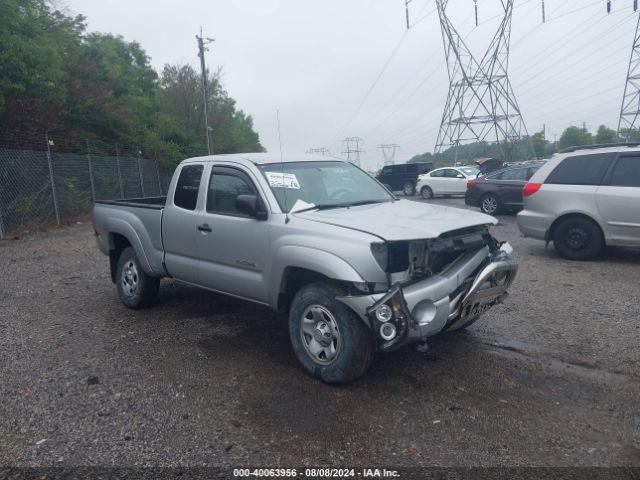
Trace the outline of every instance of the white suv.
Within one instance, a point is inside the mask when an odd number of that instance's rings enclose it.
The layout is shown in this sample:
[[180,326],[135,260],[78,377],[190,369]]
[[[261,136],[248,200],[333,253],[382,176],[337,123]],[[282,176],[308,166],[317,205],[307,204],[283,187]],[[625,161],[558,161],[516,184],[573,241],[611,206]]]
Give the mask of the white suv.
[[640,143],[569,148],[555,155],[537,171],[523,189],[524,209],[518,215],[518,225],[524,235],[554,243],[555,248],[562,257],[573,260],[583,260],[597,257],[606,245],[619,246],[640,246]]

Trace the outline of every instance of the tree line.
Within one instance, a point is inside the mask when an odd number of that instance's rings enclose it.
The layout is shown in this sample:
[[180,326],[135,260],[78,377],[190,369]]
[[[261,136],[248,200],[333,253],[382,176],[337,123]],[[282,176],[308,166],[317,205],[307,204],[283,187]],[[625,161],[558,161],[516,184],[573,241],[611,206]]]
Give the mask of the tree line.
[[[113,154],[114,145],[129,146],[141,150],[143,155],[167,160],[171,163],[207,152],[200,73],[188,64],[165,65],[161,72],[157,72],[150,66],[150,58],[139,44],[116,35],[88,32],[84,15],[70,16],[56,9],[46,0],[0,0],[0,131],[20,132],[1,137],[2,146],[13,148],[25,147],[28,139],[41,138],[45,131],[56,138],[56,146],[67,151],[83,151],[88,140],[95,154]],[[235,102],[222,87],[219,70],[207,73],[209,118],[213,133],[213,152],[218,153],[264,151],[251,117],[236,107]]]
[[[588,131],[585,127],[571,126],[565,129],[557,141],[551,142],[545,138],[545,132],[541,131],[519,141],[507,144],[502,144],[486,142],[477,142],[450,148],[442,152],[434,154],[429,152],[412,157],[408,163],[425,162],[433,162],[435,167],[450,166],[455,163],[462,164],[470,164],[476,159],[490,157],[510,161],[547,158],[560,150],[570,147],[587,145],[616,143],[621,141],[616,131],[604,125],[600,125],[595,135]],[[630,141],[640,141],[640,133],[636,130],[628,132],[621,132],[621,136]]]

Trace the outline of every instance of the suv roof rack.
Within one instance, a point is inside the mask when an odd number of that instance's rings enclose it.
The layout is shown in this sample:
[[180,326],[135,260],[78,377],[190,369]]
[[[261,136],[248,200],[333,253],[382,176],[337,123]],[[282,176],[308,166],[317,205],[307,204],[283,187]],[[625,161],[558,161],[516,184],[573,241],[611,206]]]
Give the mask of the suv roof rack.
[[563,149],[557,153],[569,153],[574,152],[578,150],[589,150],[606,148],[623,147],[636,147],[640,146],[640,142],[629,142],[625,143],[617,143],[599,144],[578,146],[574,146]]

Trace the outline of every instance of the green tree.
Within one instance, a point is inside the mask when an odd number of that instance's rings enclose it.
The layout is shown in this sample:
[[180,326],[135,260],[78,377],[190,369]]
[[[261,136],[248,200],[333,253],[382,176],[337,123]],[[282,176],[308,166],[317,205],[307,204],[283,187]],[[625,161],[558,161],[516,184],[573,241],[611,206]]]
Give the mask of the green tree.
[[540,159],[545,157],[547,153],[548,142],[545,139],[543,130],[531,136],[530,143],[531,141],[531,147],[533,151],[536,158]]
[[583,128],[579,128],[575,126],[569,126],[563,133],[560,138],[558,142],[558,146],[560,149],[569,147],[578,146],[589,145],[593,143],[591,134]]
[[[199,74],[189,65],[166,66],[159,79],[141,45],[110,34],[87,33],[83,16],[70,17],[54,9],[48,0],[0,0],[0,130],[19,130],[21,138],[42,139],[45,132],[55,135],[57,148],[85,150],[85,140],[90,139],[94,153],[112,153],[116,144],[130,147],[129,155],[141,148],[143,155],[171,159],[171,164],[186,157],[206,154],[206,141]],[[208,78],[210,122],[213,130],[213,149],[215,153],[231,153],[263,150],[250,116],[237,109],[234,101],[222,87],[217,72]],[[24,148],[15,138],[9,147]]]
[[605,144],[614,143],[619,142],[617,132],[609,128],[604,125],[600,125],[596,134],[595,139],[595,144]]

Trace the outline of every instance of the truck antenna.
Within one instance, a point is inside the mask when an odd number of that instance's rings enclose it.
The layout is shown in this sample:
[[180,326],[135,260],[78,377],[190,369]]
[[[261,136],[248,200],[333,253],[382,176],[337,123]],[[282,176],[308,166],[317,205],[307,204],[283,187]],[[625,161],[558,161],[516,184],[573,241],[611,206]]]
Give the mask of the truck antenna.
[[285,224],[288,224],[290,219],[289,218],[287,204],[287,197],[285,179],[285,173],[284,166],[282,145],[281,136],[280,122],[279,115],[279,110],[276,110],[277,123],[280,154],[281,171],[282,179],[283,199],[285,214]]

